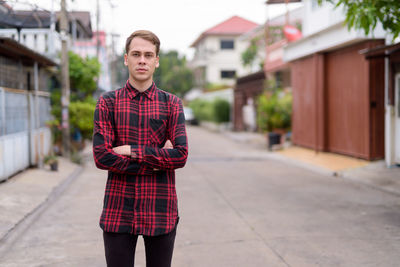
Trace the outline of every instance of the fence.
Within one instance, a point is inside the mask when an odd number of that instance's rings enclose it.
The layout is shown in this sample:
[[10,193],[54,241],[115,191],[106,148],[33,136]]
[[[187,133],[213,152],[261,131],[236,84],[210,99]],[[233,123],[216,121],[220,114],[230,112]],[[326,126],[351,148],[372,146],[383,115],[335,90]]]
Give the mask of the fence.
[[0,87],[0,181],[6,179],[10,176],[32,165],[41,165],[44,157],[51,149],[51,134],[50,129],[46,127],[46,121],[50,119],[50,93],[38,91],[39,92]]

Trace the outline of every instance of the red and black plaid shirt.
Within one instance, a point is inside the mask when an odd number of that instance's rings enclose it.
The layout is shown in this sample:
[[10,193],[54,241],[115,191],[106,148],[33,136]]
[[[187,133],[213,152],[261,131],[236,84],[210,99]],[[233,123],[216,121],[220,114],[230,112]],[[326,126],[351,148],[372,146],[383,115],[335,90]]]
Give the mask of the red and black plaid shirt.
[[[169,233],[176,226],[178,218],[177,197],[175,187],[175,169],[183,167],[186,163],[188,151],[185,123],[181,99],[157,88],[153,81],[152,87],[141,93],[135,89],[127,82],[123,88],[105,93],[98,100],[94,116],[93,150],[95,162],[98,168],[108,170],[108,178],[105,191],[103,211],[100,220],[100,227],[107,232],[114,232],[138,234],[153,236]],[[121,145],[130,145],[132,152],[136,154],[136,158],[119,155],[113,152],[112,148]],[[166,140],[171,140],[174,149],[163,149]]]

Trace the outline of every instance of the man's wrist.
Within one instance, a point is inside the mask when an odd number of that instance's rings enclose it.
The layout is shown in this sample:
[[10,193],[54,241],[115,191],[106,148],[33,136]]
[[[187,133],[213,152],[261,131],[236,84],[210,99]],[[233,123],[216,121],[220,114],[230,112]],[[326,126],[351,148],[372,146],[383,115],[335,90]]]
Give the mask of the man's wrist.
[[137,145],[130,145],[130,154],[131,158],[139,161],[140,163],[142,153],[141,151],[141,147]]

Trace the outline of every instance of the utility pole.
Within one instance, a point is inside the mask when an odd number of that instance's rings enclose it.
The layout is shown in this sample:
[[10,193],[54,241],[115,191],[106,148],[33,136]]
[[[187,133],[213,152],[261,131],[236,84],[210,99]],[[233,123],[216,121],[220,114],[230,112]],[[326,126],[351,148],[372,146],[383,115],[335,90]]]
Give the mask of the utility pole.
[[70,89],[69,74],[69,68],[68,45],[68,23],[66,7],[66,0],[61,0],[60,28],[61,38],[62,42],[61,63],[61,76],[62,94],[61,98],[62,114],[62,133],[63,151],[63,155],[69,158],[70,154],[70,138],[69,115]]
[[100,7],[99,0],[97,0],[96,5],[96,55],[99,60],[100,46],[100,38],[99,33],[100,35],[99,29],[100,11]]

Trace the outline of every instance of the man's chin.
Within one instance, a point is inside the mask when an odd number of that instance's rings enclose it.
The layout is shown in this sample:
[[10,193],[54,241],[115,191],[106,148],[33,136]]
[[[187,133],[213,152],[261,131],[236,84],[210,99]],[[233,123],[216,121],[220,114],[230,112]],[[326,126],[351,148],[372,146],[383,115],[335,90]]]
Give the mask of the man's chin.
[[135,75],[134,77],[133,75],[133,79],[139,82],[145,82],[151,80],[152,80],[152,79],[151,75],[150,77],[147,75]]

